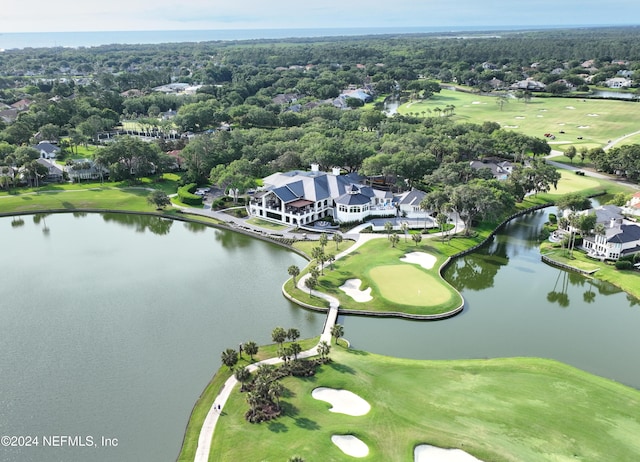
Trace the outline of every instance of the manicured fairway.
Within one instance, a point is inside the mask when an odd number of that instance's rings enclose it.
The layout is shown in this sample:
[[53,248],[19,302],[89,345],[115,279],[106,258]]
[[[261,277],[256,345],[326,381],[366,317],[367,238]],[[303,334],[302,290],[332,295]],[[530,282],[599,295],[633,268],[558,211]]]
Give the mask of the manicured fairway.
[[546,132],[555,135],[553,149],[564,150],[571,145],[590,148],[604,146],[608,141],[636,131],[640,128],[640,106],[635,102],[573,98],[548,98],[534,97],[528,103],[512,98],[500,108],[495,97],[449,90],[443,90],[426,101],[412,102],[402,105],[397,112],[404,114],[410,113],[419,116],[437,116],[436,108],[443,109],[448,105],[456,106],[453,120],[476,123],[491,121],[498,122],[503,128],[515,130],[531,136],[543,137]]
[[[246,395],[235,390],[224,408],[213,439],[211,461],[281,462],[296,454],[308,461],[346,461],[354,459],[344,455],[330,440],[334,434],[351,434],[365,442],[370,452],[364,461],[406,462],[413,460],[413,447],[425,443],[446,448],[460,448],[486,462],[517,461],[635,461],[640,453],[640,392],[610,380],[604,379],[554,361],[532,358],[444,361],[422,361],[391,358],[333,346],[331,356],[335,363],[323,366],[317,375],[308,379],[288,378],[283,381],[287,391],[282,399],[286,414],[272,423],[247,424],[242,416],[247,409]],[[329,412],[327,403],[312,398],[311,393],[316,387],[327,387],[351,391],[368,402],[372,408],[365,416],[351,416]]]
[[431,275],[424,272],[416,267],[405,264],[403,265],[396,265],[380,266],[372,269],[369,274],[380,292],[381,296],[392,302],[407,305],[415,305],[419,306],[437,304],[443,304],[449,301],[451,297],[450,291],[439,281]]
[[575,172],[564,170],[559,170],[561,177],[557,189],[551,189],[550,193],[561,195],[576,192],[594,189],[600,186],[601,182],[596,179],[586,176],[582,176],[575,174]]

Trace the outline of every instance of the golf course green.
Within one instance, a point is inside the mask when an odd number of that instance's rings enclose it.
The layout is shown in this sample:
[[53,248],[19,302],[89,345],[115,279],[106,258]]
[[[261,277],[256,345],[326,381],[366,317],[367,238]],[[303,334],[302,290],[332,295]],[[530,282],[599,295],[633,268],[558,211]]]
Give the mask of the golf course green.
[[[422,361],[393,358],[333,346],[331,354],[333,362],[323,366],[315,376],[308,378],[287,378],[282,381],[286,389],[282,402],[285,414],[271,423],[249,424],[243,418],[247,409],[246,394],[234,389],[216,429],[209,461],[285,461],[295,454],[307,461],[320,460],[328,462],[352,460],[331,442],[332,435],[353,435],[368,445],[369,453],[362,461],[412,461],[414,446],[425,443],[445,448],[459,448],[484,461],[557,461],[572,460],[595,461],[632,461],[640,452],[640,411],[640,392],[607,379],[601,378],[551,360],[531,358],[443,361]],[[362,417],[329,412],[330,404],[312,398],[311,393],[317,386],[351,391],[369,403],[372,409]]]

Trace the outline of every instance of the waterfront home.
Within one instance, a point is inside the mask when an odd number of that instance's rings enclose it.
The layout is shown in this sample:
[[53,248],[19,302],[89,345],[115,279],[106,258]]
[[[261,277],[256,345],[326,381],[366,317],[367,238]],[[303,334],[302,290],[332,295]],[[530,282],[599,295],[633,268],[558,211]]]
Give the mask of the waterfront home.
[[[338,223],[360,222],[372,217],[395,217],[400,213],[397,204],[401,197],[396,197],[388,191],[379,190],[363,184],[360,176],[354,173],[341,175],[339,168],[333,168],[331,172],[322,172],[317,164],[311,164],[311,171],[301,171],[297,170],[284,173],[276,173],[263,179],[263,186],[251,195],[248,210],[250,215],[294,226],[304,226],[327,217]],[[417,207],[418,193],[413,192],[405,196],[407,210],[413,212],[413,207]]]

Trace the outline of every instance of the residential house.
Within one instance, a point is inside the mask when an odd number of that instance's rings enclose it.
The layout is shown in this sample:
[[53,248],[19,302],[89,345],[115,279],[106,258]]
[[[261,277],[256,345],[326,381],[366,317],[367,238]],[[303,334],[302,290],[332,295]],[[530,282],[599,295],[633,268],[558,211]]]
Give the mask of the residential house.
[[626,215],[636,216],[640,216],[640,192],[636,192],[631,198],[625,205],[622,209],[622,212]]
[[624,77],[614,77],[606,80],[604,83],[607,87],[612,88],[628,88],[632,85],[633,81],[631,79]]
[[311,171],[292,171],[284,173],[276,173],[263,179],[263,187],[253,194],[248,207],[250,215],[295,226],[304,226],[327,217],[339,222],[359,222],[371,217],[381,217],[396,216],[398,212],[392,193],[361,184],[361,178],[356,174],[340,175],[340,168],[334,168],[331,173],[320,171],[318,164],[312,164]]
[[64,170],[72,181],[79,182],[89,180],[96,180],[108,177],[109,170],[100,166],[93,161],[84,159],[86,160],[74,160],[72,164],[64,167]]
[[621,208],[613,205],[607,205],[580,212],[580,214],[596,214],[596,223],[603,225],[603,233],[596,233],[593,235],[584,236],[582,246],[587,252],[589,256],[603,260],[617,260],[621,257],[634,254],[640,252],[640,224],[628,220],[623,216]]
[[47,141],[42,141],[33,147],[40,152],[40,157],[44,159],[55,159],[57,155],[61,151],[59,147],[54,145]]
[[514,90],[543,91],[547,87],[543,82],[536,81],[528,77],[527,79],[516,82],[509,87]]
[[486,169],[490,170],[494,178],[500,180],[506,180],[513,171],[513,165],[510,161],[498,160],[482,159],[484,160],[476,160],[470,161],[470,167],[477,170],[482,169]]
[[28,110],[28,109],[32,103],[32,101],[28,99],[22,99],[18,101],[12,104],[11,103],[11,107],[18,110],[19,111],[23,111]]
[[35,161],[46,167],[48,171],[44,180],[46,182],[61,182],[64,177],[62,168],[53,162],[45,158],[40,158]]

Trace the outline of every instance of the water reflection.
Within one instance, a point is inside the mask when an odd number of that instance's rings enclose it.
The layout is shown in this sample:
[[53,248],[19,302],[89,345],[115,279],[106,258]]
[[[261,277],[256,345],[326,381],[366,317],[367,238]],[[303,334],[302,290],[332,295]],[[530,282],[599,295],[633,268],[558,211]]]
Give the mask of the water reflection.
[[495,240],[488,247],[485,253],[479,258],[470,255],[459,259],[451,264],[450,268],[446,272],[446,279],[455,287],[459,290],[467,289],[477,291],[493,287],[495,277],[500,269],[508,264],[509,260],[507,253],[507,247],[504,241]]
[[164,235],[168,234],[174,222],[173,220],[167,219],[160,217],[148,215],[122,214],[107,213],[102,215],[104,222],[114,222],[125,226],[134,229],[136,232],[143,233],[147,230],[156,235]]

